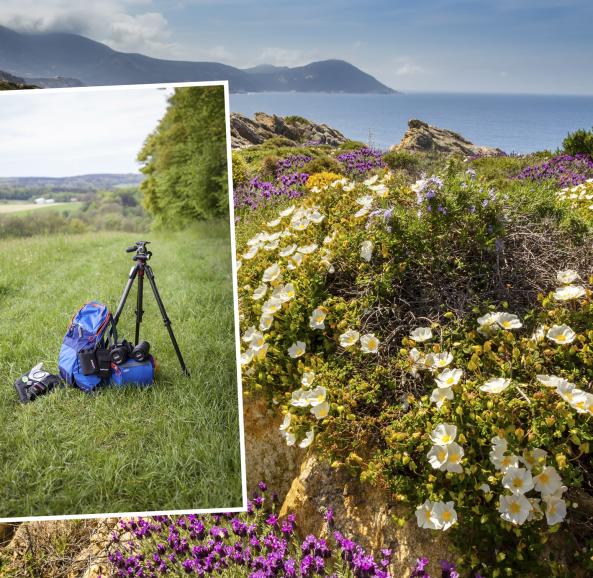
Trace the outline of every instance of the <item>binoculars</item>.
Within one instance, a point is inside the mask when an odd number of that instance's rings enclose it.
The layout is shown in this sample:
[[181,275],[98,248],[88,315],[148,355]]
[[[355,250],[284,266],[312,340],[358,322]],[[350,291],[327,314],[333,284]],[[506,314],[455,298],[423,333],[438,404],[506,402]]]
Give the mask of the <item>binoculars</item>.
[[110,358],[113,363],[120,365],[126,362],[130,358],[140,362],[146,361],[148,359],[150,350],[150,344],[146,341],[140,341],[136,346],[124,339],[121,343],[117,344],[111,349]]

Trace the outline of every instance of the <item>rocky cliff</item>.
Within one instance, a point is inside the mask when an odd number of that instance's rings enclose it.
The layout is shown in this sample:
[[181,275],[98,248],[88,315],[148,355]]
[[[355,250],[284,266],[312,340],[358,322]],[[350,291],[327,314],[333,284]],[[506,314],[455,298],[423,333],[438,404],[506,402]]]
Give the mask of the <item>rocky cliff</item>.
[[297,116],[283,117],[257,112],[253,120],[239,113],[231,113],[230,119],[231,129],[231,140],[233,149],[243,148],[259,144],[276,137],[281,137],[287,142],[284,144],[296,146],[307,143],[327,144],[333,146],[337,146],[347,140],[345,136],[337,130],[323,124],[318,124]]
[[393,151],[404,150],[415,152],[432,152],[446,154],[457,154],[468,156],[477,154],[492,155],[502,154],[503,150],[497,148],[475,145],[461,135],[453,131],[432,126],[423,121],[416,119],[411,119],[408,123],[408,129],[400,143],[391,147]]

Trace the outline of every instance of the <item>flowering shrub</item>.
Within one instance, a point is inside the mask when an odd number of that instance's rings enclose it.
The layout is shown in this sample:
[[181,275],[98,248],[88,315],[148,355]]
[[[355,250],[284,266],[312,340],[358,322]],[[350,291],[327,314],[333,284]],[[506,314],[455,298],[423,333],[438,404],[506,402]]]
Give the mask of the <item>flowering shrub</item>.
[[299,172],[298,169],[302,169],[306,164],[312,160],[312,157],[304,154],[300,154],[296,155],[289,155],[277,161],[276,166],[276,176],[290,174],[295,172]]
[[554,180],[561,187],[570,187],[582,183],[593,176],[593,160],[589,154],[582,154],[570,155],[564,154],[555,156],[544,162],[539,164],[526,167],[517,174],[515,178],[523,180],[528,179],[533,181]]
[[593,178],[590,178],[578,185],[564,188],[557,192],[557,196],[559,200],[568,204],[572,209],[583,209],[588,213],[593,210]]
[[336,158],[342,165],[346,174],[351,177],[363,176],[372,171],[386,166],[383,157],[383,153],[379,150],[368,147],[361,148],[339,154]]
[[[420,526],[428,531],[448,531],[460,542],[463,566],[480,570],[484,561],[494,566],[490,576],[521,575],[547,565],[540,553],[549,536],[571,515],[570,489],[586,486],[591,473],[590,444],[593,439],[592,398],[593,363],[591,322],[593,305],[587,272],[593,269],[588,232],[582,245],[559,227],[570,208],[545,188],[543,206],[525,205],[484,183],[477,173],[450,166],[444,172],[404,185],[386,171],[360,182],[343,178],[287,207],[239,249],[243,381],[246,392],[265,392],[284,416],[279,433],[289,446],[314,446],[336,464],[346,464],[365,481],[390,488],[395,499],[410,506]],[[561,240],[562,250],[544,243],[547,238]],[[550,247],[550,255],[541,253],[541,247]]]
[[[360,546],[333,528],[333,512],[328,510],[325,517],[329,535],[328,539],[310,535],[300,541],[295,532],[295,515],[291,512],[281,520],[276,513],[276,499],[273,494],[268,498],[266,483],[260,482],[260,490],[249,503],[246,514],[187,515],[124,519],[119,521],[117,530],[112,534],[109,560],[114,568],[114,576],[121,578],[144,578],[161,576],[214,575],[248,576],[252,578],[267,578],[278,576],[309,578],[316,576],[352,576],[360,578],[388,578],[392,554],[390,549],[382,549],[378,559],[369,554]],[[422,557],[417,563],[412,575],[431,578],[424,572],[429,560]],[[442,577],[453,578],[458,575],[450,562],[441,561]]]
[[303,188],[309,177],[307,173],[293,173],[289,174],[280,174],[278,178],[275,182],[265,181],[261,180],[257,177],[252,178],[247,184],[239,184],[234,187],[234,205],[236,209],[254,209],[273,200],[284,198],[294,199],[299,197],[304,193]]
[[334,182],[338,181],[343,178],[343,176],[335,173],[327,172],[322,172],[311,175],[308,179],[305,185],[308,190],[313,190],[313,191],[327,188]]

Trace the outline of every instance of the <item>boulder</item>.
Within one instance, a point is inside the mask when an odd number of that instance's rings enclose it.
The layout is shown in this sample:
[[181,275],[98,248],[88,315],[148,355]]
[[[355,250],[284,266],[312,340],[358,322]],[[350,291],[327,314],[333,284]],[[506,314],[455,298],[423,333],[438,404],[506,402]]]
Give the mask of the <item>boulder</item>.
[[231,140],[232,148],[237,149],[244,148],[263,143],[267,140],[278,137],[283,138],[287,146],[295,146],[312,143],[336,146],[348,140],[342,133],[324,124],[317,124],[300,117],[283,117],[259,112],[254,115],[254,120],[239,113],[231,113],[230,117],[231,131]]
[[298,475],[301,463],[305,455],[305,451],[294,447],[288,447],[280,435],[278,428],[283,419],[279,412],[274,412],[263,398],[244,397],[244,427],[247,487],[249,497],[255,492],[259,481],[265,481],[271,490],[277,492],[281,498],[287,493],[294,479]]
[[[430,557],[430,568],[435,575],[440,574],[438,560],[450,558],[452,549],[446,533],[423,530],[417,526],[415,517],[408,508],[394,502],[389,491],[361,483],[344,467],[334,469],[311,452],[303,462],[299,473],[284,500],[280,514],[284,516],[291,512],[295,512],[298,532],[301,537],[310,534],[322,535],[330,531],[323,516],[329,506],[334,510],[335,528],[377,556],[381,548],[391,548],[393,552],[391,575],[404,578],[409,576],[417,558],[424,556]],[[407,518],[405,524],[401,527],[395,520],[395,516]]]
[[465,156],[469,156],[477,154],[494,156],[504,154],[501,149],[491,147],[475,145],[459,134],[453,131],[432,126],[418,119],[413,119],[408,122],[408,129],[400,143],[392,146],[390,150],[395,151],[403,150],[413,152],[433,152],[447,154],[457,154]]

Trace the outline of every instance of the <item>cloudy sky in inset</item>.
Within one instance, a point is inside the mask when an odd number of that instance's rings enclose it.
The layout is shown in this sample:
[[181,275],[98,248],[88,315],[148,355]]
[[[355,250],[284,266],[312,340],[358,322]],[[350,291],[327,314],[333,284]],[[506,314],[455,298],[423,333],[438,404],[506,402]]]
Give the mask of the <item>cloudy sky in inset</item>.
[[0,177],[13,176],[68,176],[97,173],[121,173],[138,172],[139,165],[136,161],[136,157],[146,138],[155,128],[165,112],[171,90],[139,87],[122,89],[89,89],[70,91],[14,91],[0,92],[0,124],[2,131],[0,142]]
[[336,0],[267,0],[255,2],[250,0],[105,0],[85,3],[78,0],[3,0],[0,6],[0,24],[21,30],[65,31],[79,33],[105,43],[118,50],[138,52],[163,58],[217,61],[241,67],[265,63],[294,66],[325,58],[340,58],[350,61],[395,89],[468,92],[593,93],[593,33],[593,3],[588,0]]

